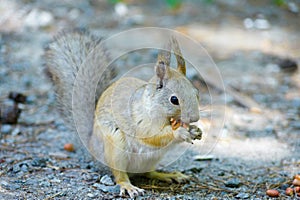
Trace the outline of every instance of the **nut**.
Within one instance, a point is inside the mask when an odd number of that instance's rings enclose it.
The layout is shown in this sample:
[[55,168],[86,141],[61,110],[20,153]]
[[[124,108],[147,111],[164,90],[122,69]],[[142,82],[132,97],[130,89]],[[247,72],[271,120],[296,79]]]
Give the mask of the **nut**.
[[180,121],[178,120],[173,119],[175,118],[171,118],[170,121],[172,128],[172,130],[175,130],[180,127]]
[[291,196],[293,196],[294,190],[291,188],[290,187],[286,188],[286,192],[285,190],[286,195]]
[[64,150],[71,152],[75,151],[74,145],[71,143],[66,143],[64,146]]
[[300,180],[298,179],[294,179],[292,183],[294,186],[300,186]]
[[280,195],[280,194],[277,190],[273,189],[270,189],[266,191],[266,194],[270,197],[279,197]]

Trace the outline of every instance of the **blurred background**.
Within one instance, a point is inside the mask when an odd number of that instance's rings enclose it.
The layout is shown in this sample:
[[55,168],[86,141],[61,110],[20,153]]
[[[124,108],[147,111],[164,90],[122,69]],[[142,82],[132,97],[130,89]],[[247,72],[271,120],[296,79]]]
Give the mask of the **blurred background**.
[[[1,114],[0,157],[0,198],[9,199],[26,197],[36,199],[51,198],[115,198],[106,191],[115,192],[113,187],[105,190],[99,183],[99,177],[110,173],[97,168],[91,160],[86,161],[79,153],[69,153],[63,149],[68,133],[55,109],[55,97],[51,83],[43,73],[44,49],[58,32],[79,28],[88,29],[91,33],[106,38],[116,33],[133,28],[148,27],[161,27],[175,30],[199,42],[205,49],[216,65],[223,79],[225,90],[224,94],[223,86],[215,82],[216,78],[209,67],[204,69],[204,78],[189,73],[189,77],[201,93],[201,105],[202,123],[208,132],[200,142],[195,144],[185,156],[167,168],[179,170],[195,177],[198,181],[185,185],[170,186],[157,183],[155,187],[149,182],[135,180],[140,187],[153,190],[147,195],[159,198],[175,197],[182,198],[235,198],[239,199],[256,198],[265,198],[267,189],[276,189],[287,199],[286,188],[293,187],[293,176],[300,173],[300,73],[298,69],[300,58],[300,0],[294,0],[185,0],[157,0],[151,1],[137,0],[0,0],[0,92]],[[156,52],[140,51],[120,58],[116,65],[128,67],[145,62],[155,61]],[[212,109],[219,110],[226,114],[212,116]],[[222,130],[213,130],[214,126],[222,124]],[[212,107],[211,96],[216,98]]]

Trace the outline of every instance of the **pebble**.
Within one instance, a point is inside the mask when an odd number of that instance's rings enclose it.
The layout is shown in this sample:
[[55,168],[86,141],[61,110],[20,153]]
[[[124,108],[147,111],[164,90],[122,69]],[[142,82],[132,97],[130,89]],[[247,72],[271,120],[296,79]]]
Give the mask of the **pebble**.
[[226,187],[235,188],[239,187],[241,184],[240,180],[237,178],[231,178],[233,179],[229,179],[229,180],[225,182],[225,185]]
[[13,190],[11,191],[16,190],[20,189],[20,185],[12,183],[10,183],[5,181],[1,181],[1,184],[0,185],[4,188],[8,190]]
[[11,132],[12,136],[16,136],[20,134],[21,132],[19,128],[20,127],[16,127],[12,132],[12,134]]
[[299,108],[300,108],[300,98],[296,98],[292,100],[292,107],[296,108],[294,107]]
[[17,105],[13,105],[15,106],[5,106],[4,108],[4,106],[0,108],[1,110],[0,116],[1,120],[2,123],[5,124],[16,124],[18,121],[18,119],[21,113],[21,109],[19,109]]
[[112,186],[115,185],[111,178],[107,175],[106,175],[102,177],[101,176],[100,183],[101,183],[108,186]]
[[286,58],[284,59],[280,59],[278,64],[282,71],[287,72],[294,72],[298,69],[298,65],[296,61],[294,59]]
[[26,102],[28,104],[33,104],[37,99],[36,95],[29,95],[28,97],[27,95]]
[[28,164],[24,163],[20,165],[20,167],[21,171],[26,172],[28,172],[28,168],[29,168]]
[[46,165],[47,159],[45,158],[35,158],[31,161],[31,165],[35,167],[46,167]]
[[120,186],[118,185],[111,186],[107,186],[102,184],[96,183],[94,183],[93,186],[94,187],[101,190],[102,191],[106,193],[115,193],[119,194],[120,190]]
[[94,198],[96,196],[94,194],[90,193],[89,193],[86,195],[90,198]]
[[224,171],[220,171],[220,173],[219,171],[217,175],[220,176],[224,176],[225,174],[225,172]]
[[26,26],[36,28],[43,27],[51,25],[54,20],[54,19],[53,15],[49,12],[38,9],[34,9],[26,16],[24,21]]
[[51,152],[50,151],[49,156],[53,157],[57,159],[65,159],[69,158],[69,155],[66,154],[61,152]]
[[201,167],[194,167],[190,168],[184,171],[191,171],[193,173],[198,173],[202,171],[204,169]]
[[214,155],[197,155],[193,157],[193,160],[198,161],[210,161],[216,158],[215,157]]
[[300,122],[298,121],[292,121],[291,123],[290,121],[290,126],[294,128],[295,129],[296,129],[300,130]]
[[242,193],[238,193],[235,197],[235,198],[240,199],[247,199],[251,196],[247,193],[240,192]]
[[21,163],[16,163],[18,164],[13,165],[12,171],[14,172],[12,173],[17,173],[21,171],[20,164]]
[[299,11],[299,9],[296,3],[294,2],[288,2],[288,6],[289,10],[293,13],[298,13]]
[[270,28],[270,26],[269,21],[265,19],[259,19],[261,18],[257,19],[254,21],[254,25],[256,29],[265,30]]
[[51,185],[52,184],[48,181],[43,181],[39,183],[39,186],[44,187],[50,187]]
[[1,129],[1,133],[5,134],[9,134],[11,132],[12,128],[12,126],[7,124],[3,124],[5,125],[2,125]]
[[246,29],[250,29],[254,27],[254,23],[252,19],[250,18],[246,18],[246,20],[245,18],[243,22]]

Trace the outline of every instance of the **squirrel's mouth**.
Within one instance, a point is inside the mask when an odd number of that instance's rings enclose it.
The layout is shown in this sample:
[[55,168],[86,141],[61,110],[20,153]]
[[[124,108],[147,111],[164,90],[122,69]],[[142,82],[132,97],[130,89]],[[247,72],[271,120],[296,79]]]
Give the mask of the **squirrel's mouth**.
[[187,123],[181,122],[181,126],[187,129],[189,129],[189,123]]
[[170,123],[174,131],[175,130],[179,127],[180,127],[180,126],[184,128],[189,129],[189,123],[186,123],[182,121],[180,120],[182,119],[170,118]]

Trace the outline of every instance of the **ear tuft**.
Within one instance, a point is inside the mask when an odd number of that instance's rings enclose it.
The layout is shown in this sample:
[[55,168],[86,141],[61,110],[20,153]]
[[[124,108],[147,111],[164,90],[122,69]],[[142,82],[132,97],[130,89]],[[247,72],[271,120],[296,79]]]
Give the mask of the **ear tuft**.
[[161,89],[164,85],[165,87],[166,80],[168,79],[169,75],[169,66],[166,65],[164,61],[159,61],[155,67],[155,70],[157,78],[157,89]]
[[173,36],[171,39],[172,48],[174,53],[176,57],[177,63],[177,71],[178,71],[184,75],[186,75],[186,68],[185,61],[182,55],[177,39]]
[[155,67],[155,70],[157,78],[157,89],[160,89],[165,86],[166,82],[170,75],[170,57],[171,59],[170,45],[171,47],[170,42],[166,48],[165,49],[167,50],[161,50],[161,51],[158,56],[157,63]]

